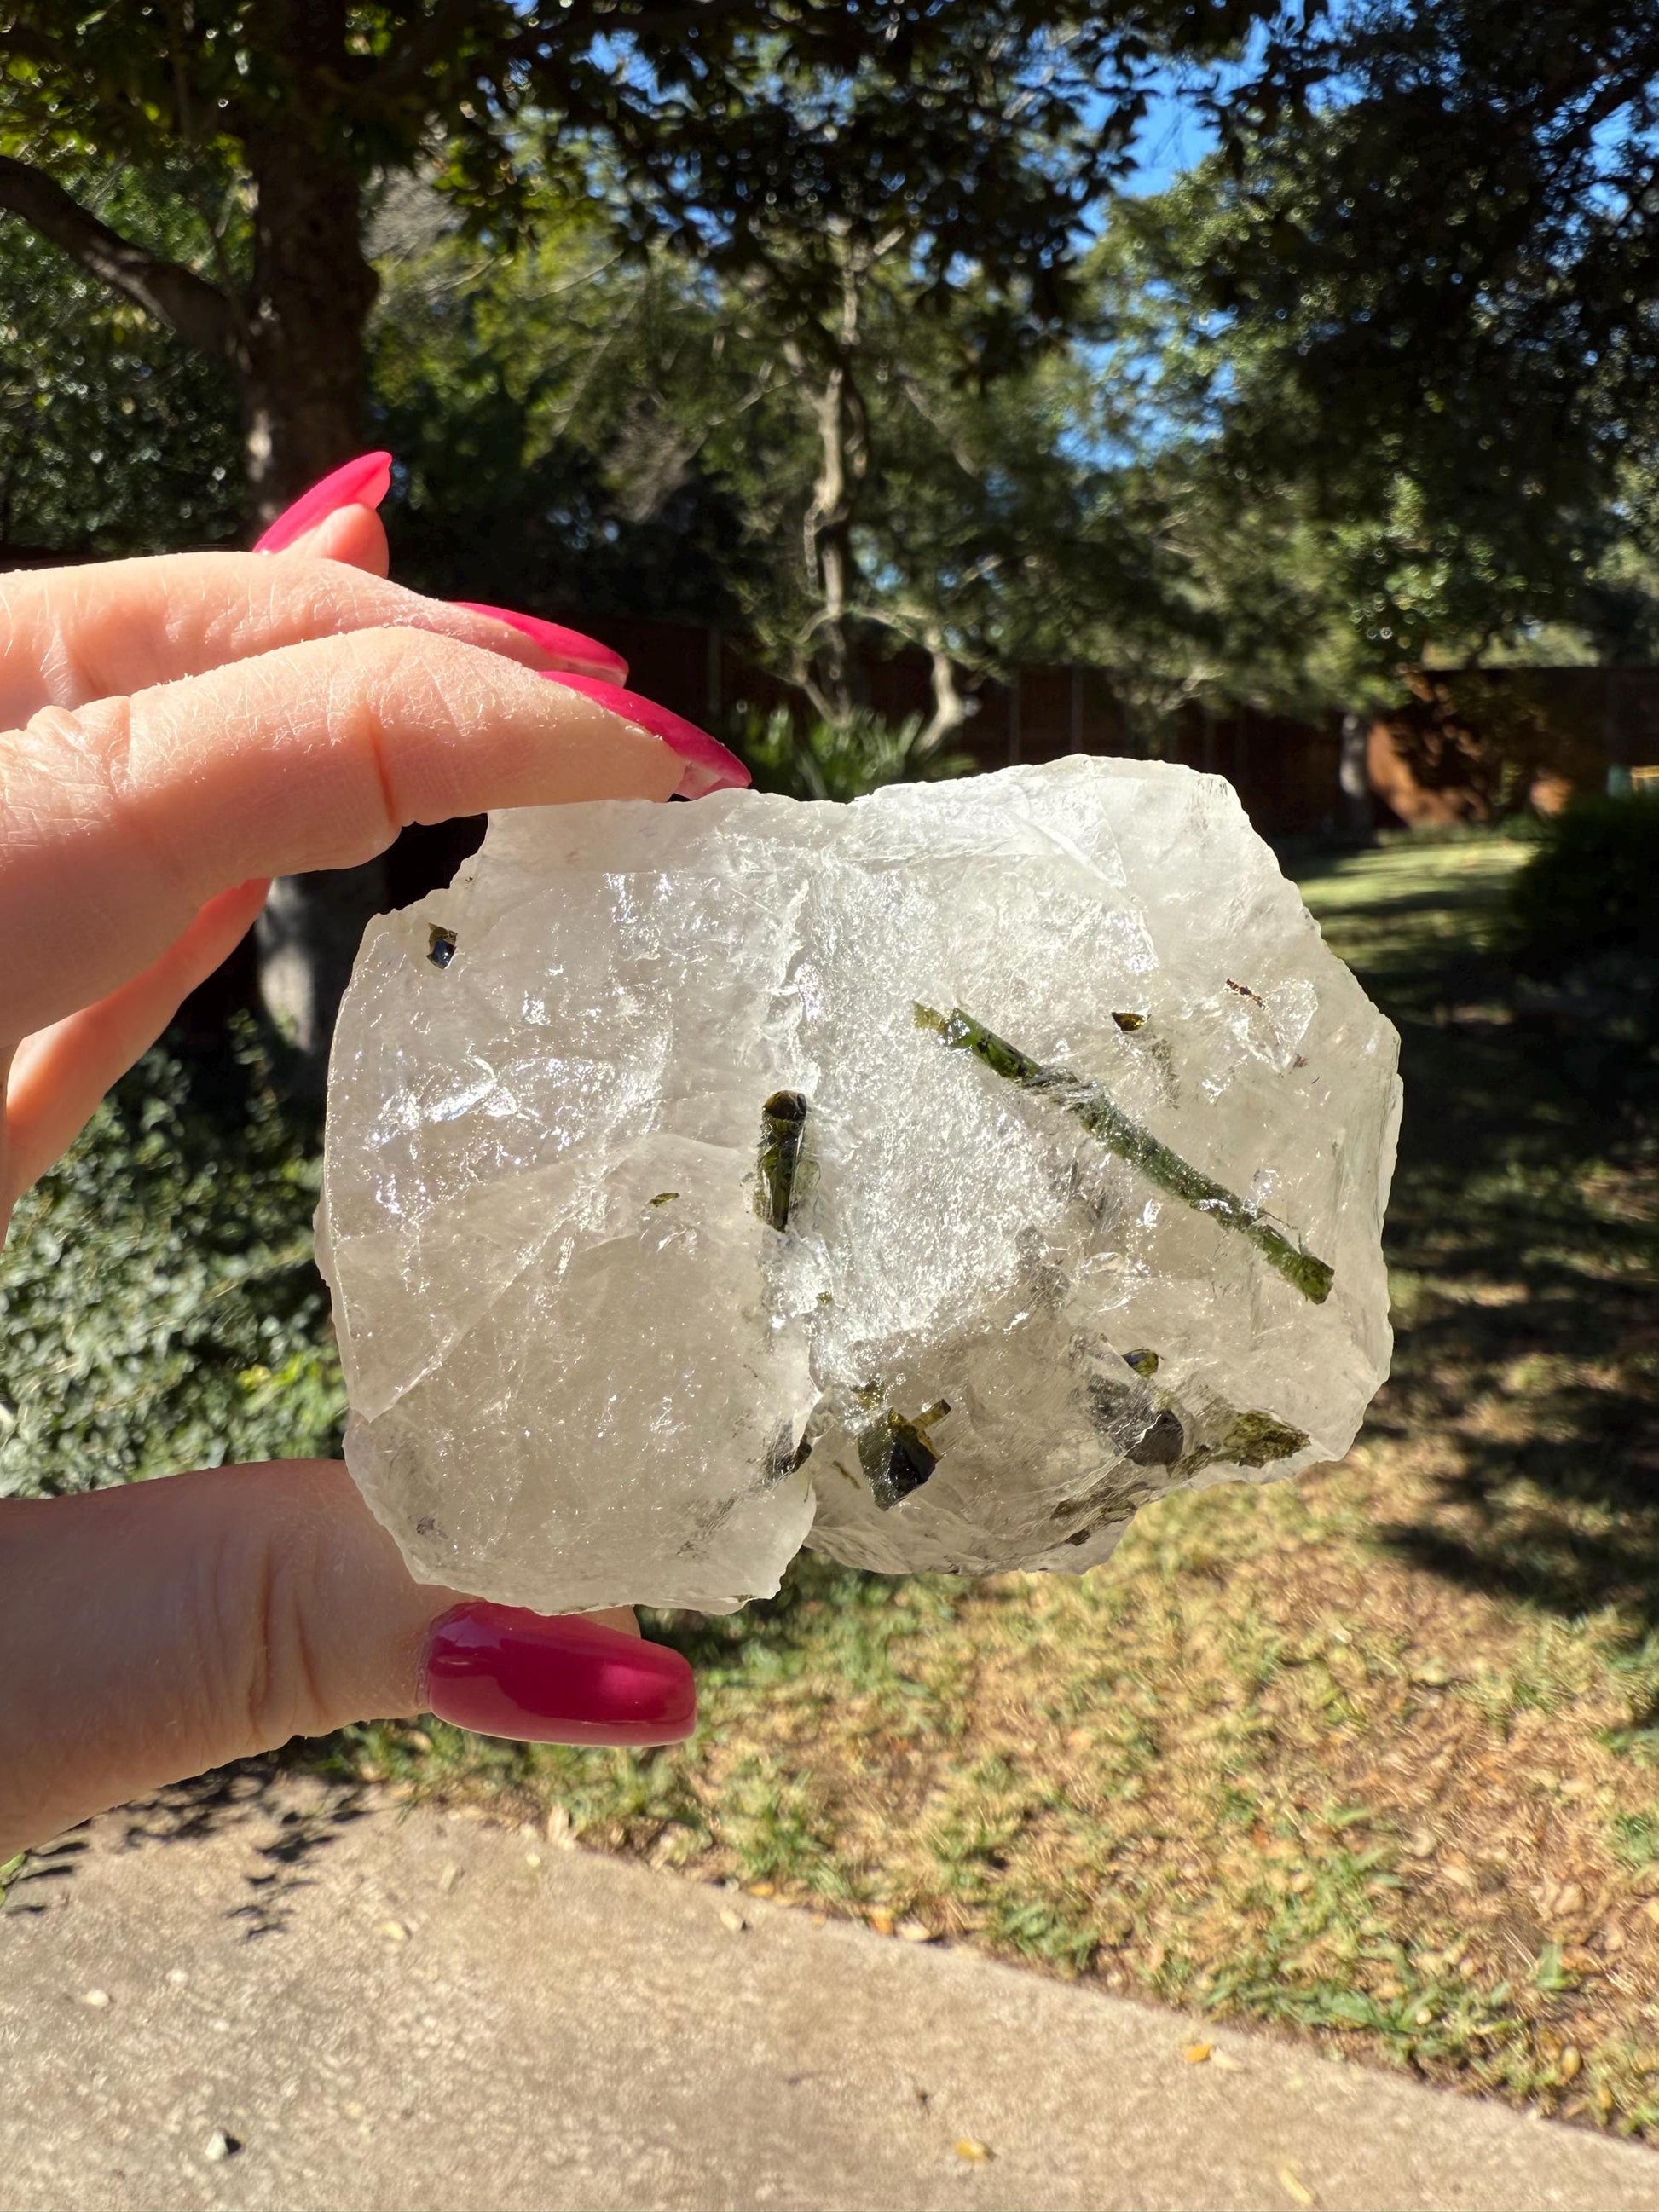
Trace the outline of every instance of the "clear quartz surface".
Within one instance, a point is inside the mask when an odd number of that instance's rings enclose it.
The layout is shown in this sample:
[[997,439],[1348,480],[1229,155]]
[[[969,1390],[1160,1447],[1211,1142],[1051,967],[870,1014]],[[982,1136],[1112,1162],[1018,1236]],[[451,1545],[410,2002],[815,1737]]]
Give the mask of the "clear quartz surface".
[[728,790],[683,806],[610,802],[502,814],[453,884],[367,932],[334,1043],[319,1252],[331,1289],[350,1401],[347,1462],[417,1577],[547,1612],[633,1602],[722,1611],[772,1590],[802,1543],[880,1571],[1082,1569],[1105,1558],[1138,1506],[1175,1487],[1291,1475],[1346,1451],[1391,1351],[1380,1236],[1400,1110],[1396,1036],[1334,954],[1224,781],[1165,764],[1076,757],[947,784],[897,786],[842,806]]

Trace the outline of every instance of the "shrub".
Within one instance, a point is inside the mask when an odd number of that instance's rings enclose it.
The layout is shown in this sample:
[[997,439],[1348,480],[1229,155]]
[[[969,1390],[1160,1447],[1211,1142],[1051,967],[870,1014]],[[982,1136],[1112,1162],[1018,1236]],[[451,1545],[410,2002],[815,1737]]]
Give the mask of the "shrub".
[[923,743],[923,724],[918,716],[894,725],[876,714],[860,710],[844,724],[799,720],[785,707],[763,716],[751,714],[742,718],[731,734],[761,788],[807,799],[847,800],[896,781],[946,779],[969,771],[974,764],[967,755]]
[[343,1399],[324,1289],[313,1265],[310,1223],[319,1177],[315,1127],[278,1103],[249,1028],[206,1061],[186,1062],[159,1048],[123,1079],[63,1163],[21,1201],[0,1267],[0,1494],[58,1494],[233,1459],[307,1455],[335,1449]]
[[1523,972],[1557,975],[1610,955],[1628,955],[1644,962],[1659,959],[1659,795],[1577,800],[1542,828],[1537,851],[1516,876],[1512,890],[1513,957]]

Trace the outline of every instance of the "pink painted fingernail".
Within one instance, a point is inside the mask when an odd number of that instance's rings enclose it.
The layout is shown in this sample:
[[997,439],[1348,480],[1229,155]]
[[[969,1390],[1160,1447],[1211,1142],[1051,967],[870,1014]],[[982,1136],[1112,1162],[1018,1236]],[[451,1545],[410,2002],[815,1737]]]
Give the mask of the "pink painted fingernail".
[[333,513],[352,505],[376,509],[389,489],[392,455],[380,450],[353,459],[324,477],[278,515],[258,540],[252,550],[270,554],[283,550]]
[[687,763],[675,796],[692,799],[720,789],[745,787],[751,781],[750,773],[738,757],[698,726],[655,702],[605,680],[585,674],[566,672],[544,672],[546,679],[574,690],[665,742]]
[[580,632],[533,616],[482,603],[453,602],[456,606],[493,618],[522,633],[568,671],[592,675],[620,684],[628,674],[628,661],[613,649]]
[[696,1699],[693,1670],[680,1654],[583,1617],[546,1617],[525,1609],[471,1601],[441,1617],[429,1633],[424,1670],[424,1703],[436,1717],[475,1732],[521,1741],[644,1747],[683,1741],[695,1728]]

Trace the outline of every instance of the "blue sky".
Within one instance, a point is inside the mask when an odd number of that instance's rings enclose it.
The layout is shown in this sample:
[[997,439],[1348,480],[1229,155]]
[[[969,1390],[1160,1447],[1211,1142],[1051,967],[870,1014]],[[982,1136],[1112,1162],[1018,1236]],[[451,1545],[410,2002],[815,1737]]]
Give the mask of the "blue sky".
[[1177,174],[1194,165],[1214,143],[1214,135],[1193,112],[1189,105],[1170,91],[1155,94],[1133,149],[1136,165],[1125,186],[1133,193],[1146,194],[1164,190]]

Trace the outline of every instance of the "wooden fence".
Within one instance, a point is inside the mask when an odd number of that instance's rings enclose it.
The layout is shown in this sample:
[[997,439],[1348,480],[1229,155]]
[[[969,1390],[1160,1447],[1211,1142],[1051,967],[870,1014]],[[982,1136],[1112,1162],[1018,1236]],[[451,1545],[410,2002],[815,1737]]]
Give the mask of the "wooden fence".
[[[1164,747],[1167,757],[1230,779],[1261,833],[1271,837],[1317,834],[1334,826],[1337,815],[1339,735],[1334,717],[1325,726],[1241,711],[1210,715],[1194,706],[1177,715]],[[1006,684],[986,681],[966,687],[975,708],[957,744],[983,769],[1083,753],[1121,757],[1134,752],[1125,711],[1103,671],[1073,664],[1022,667]],[[734,715],[799,704],[799,696],[750,659],[742,640],[717,629],[634,616],[598,617],[569,609],[558,617],[599,635],[629,659],[630,685],[698,722],[719,727]],[[865,652],[860,667],[860,690],[872,709],[894,721],[931,709],[929,661],[919,650],[884,656]]]
[[[1604,789],[1612,769],[1646,786],[1659,779],[1659,667],[1416,671],[1406,676],[1407,702],[1372,724],[1366,763],[1378,821],[1422,823],[1486,818],[1520,795],[1550,811],[1576,791]],[[1339,717],[1315,721],[1189,704],[1161,732],[1163,756],[1231,780],[1256,828],[1269,838],[1326,834],[1339,824]],[[1081,752],[1120,757],[1135,752],[1127,718],[1106,672],[1074,664],[1021,667],[1008,682],[966,684],[975,711],[957,744],[985,769]],[[634,615],[591,616],[572,608],[557,617],[605,638],[629,659],[632,684],[694,720],[720,729],[742,713],[800,704],[797,695],[757,665],[741,637],[717,628]],[[867,649],[860,655],[860,687],[872,708],[894,721],[931,711],[928,659],[916,650],[881,656]],[[0,571],[77,562],[88,556],[0,542]]]

